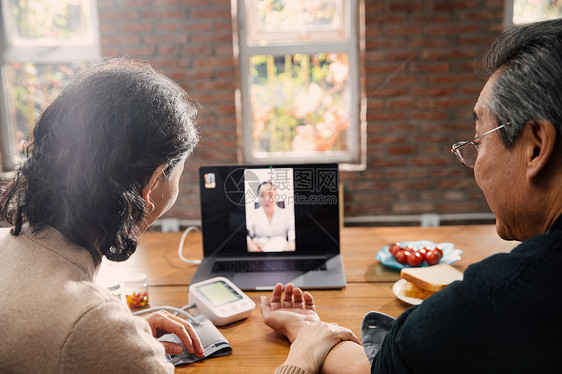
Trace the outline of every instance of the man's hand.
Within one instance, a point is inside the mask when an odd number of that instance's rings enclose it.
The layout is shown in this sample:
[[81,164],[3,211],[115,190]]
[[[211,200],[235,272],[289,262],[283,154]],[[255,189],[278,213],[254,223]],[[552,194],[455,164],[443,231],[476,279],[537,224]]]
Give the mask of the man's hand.
[[265,324],[288,338],[291,343],[295,340],[301,328],[305,326],[308,322],[320,322],[320,319],[315,310],[314,300],[311,294],[307,292],[303,292],[300,288],[294,287],[291,283],[287,284],[283,293],[283,285],[279,283],[274,287],[270,301],[266,296],[262,296],[261,301],[261,311]]
[[[193,353],[199,357],[204,357],[204,349],[199,338],[196,333],[193,327],[189,322],[166,311],[159,311],[149,314],[145,318],[151,327],[153,336],[157,338],[167,333],[173,333],[177,335],[184,345],[188,352]],[[182,346],[178,344],[170,342],[162,342],[165,348],[165,351],[170,354],[180,354],[183,350]]]

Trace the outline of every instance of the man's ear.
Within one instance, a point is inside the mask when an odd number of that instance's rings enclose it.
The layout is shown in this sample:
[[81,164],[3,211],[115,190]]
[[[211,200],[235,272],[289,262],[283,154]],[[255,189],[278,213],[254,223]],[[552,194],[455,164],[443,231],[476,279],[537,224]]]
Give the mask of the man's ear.
[[150,197],[151,193],[155,190],[158,185],[160,177],[169,166],[166,162],[166,164],[162,164],[158,166],[143,189],[142,194],[143,199],[146,201],[147,206],[151,205]]
[[557,132],[555,127],[550,121],[544,120],[533,120],[526,125],[523,136],[527,139],[527,147],[525,155],[527,166],[527,178],[532,179],[536,178],[547,167],[549,163],[553,159],[555,151]]

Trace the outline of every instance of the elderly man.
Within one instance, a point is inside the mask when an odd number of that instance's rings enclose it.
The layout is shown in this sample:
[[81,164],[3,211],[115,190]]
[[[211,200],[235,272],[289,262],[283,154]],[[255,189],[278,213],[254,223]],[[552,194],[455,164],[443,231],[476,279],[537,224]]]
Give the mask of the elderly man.
[[420,305],[409,309],[396,319],[372,312],[365,317],[362,331],[364,348],[350,341],[341,341],[330,350],[314,342],[309,325],[321,324],[314,310],[314,302],[311,295],[289,285],[284,293],[281,284],[276,287],[270,300],[262,299],[262,311],[265,323],[294,342],[285,364],[277,369],[277,373],[302,373],[318,371],[340,373],[545,373],[557,366],[562,349],[562,296],[562,19],[515,27],[506,31],[492,45],[482,61],[488,79],[473,110],[476,135],[475,139],[455,144],[452,150],[463,164],[474,169],[475,178],[495,216],[498,235],[504,239],[524,242],[507,254],[497,254],[466,268],[463,281],[457,282],[426,300]]

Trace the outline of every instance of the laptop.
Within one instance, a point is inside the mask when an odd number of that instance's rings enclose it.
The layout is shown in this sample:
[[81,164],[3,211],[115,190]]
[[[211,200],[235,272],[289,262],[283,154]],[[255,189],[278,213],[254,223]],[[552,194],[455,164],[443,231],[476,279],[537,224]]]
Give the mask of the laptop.
[[326,164],[272,165],[225,165],[200,167],[199,173],[203,249],[204,257],[191,281],[193,283],[220,276],[228,278],[242,290],[270,290],[278,283],[291,283],[305,289],[335,289],[345,287],[346,281],[340,252],[339,233],[339,175],[337,163]]

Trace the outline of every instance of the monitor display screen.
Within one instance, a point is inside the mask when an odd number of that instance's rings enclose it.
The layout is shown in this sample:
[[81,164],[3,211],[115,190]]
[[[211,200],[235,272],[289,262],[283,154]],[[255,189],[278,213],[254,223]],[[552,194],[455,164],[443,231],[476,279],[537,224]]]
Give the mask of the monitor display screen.
[[304,165],[252,165],[206,166],[200,168],[201,209],[205,255],[235,255],[250,252],[257,255],[280,255],[296,252],[309,254],[314,253],[339,253],[339,174],[337,164],[308,164]]

